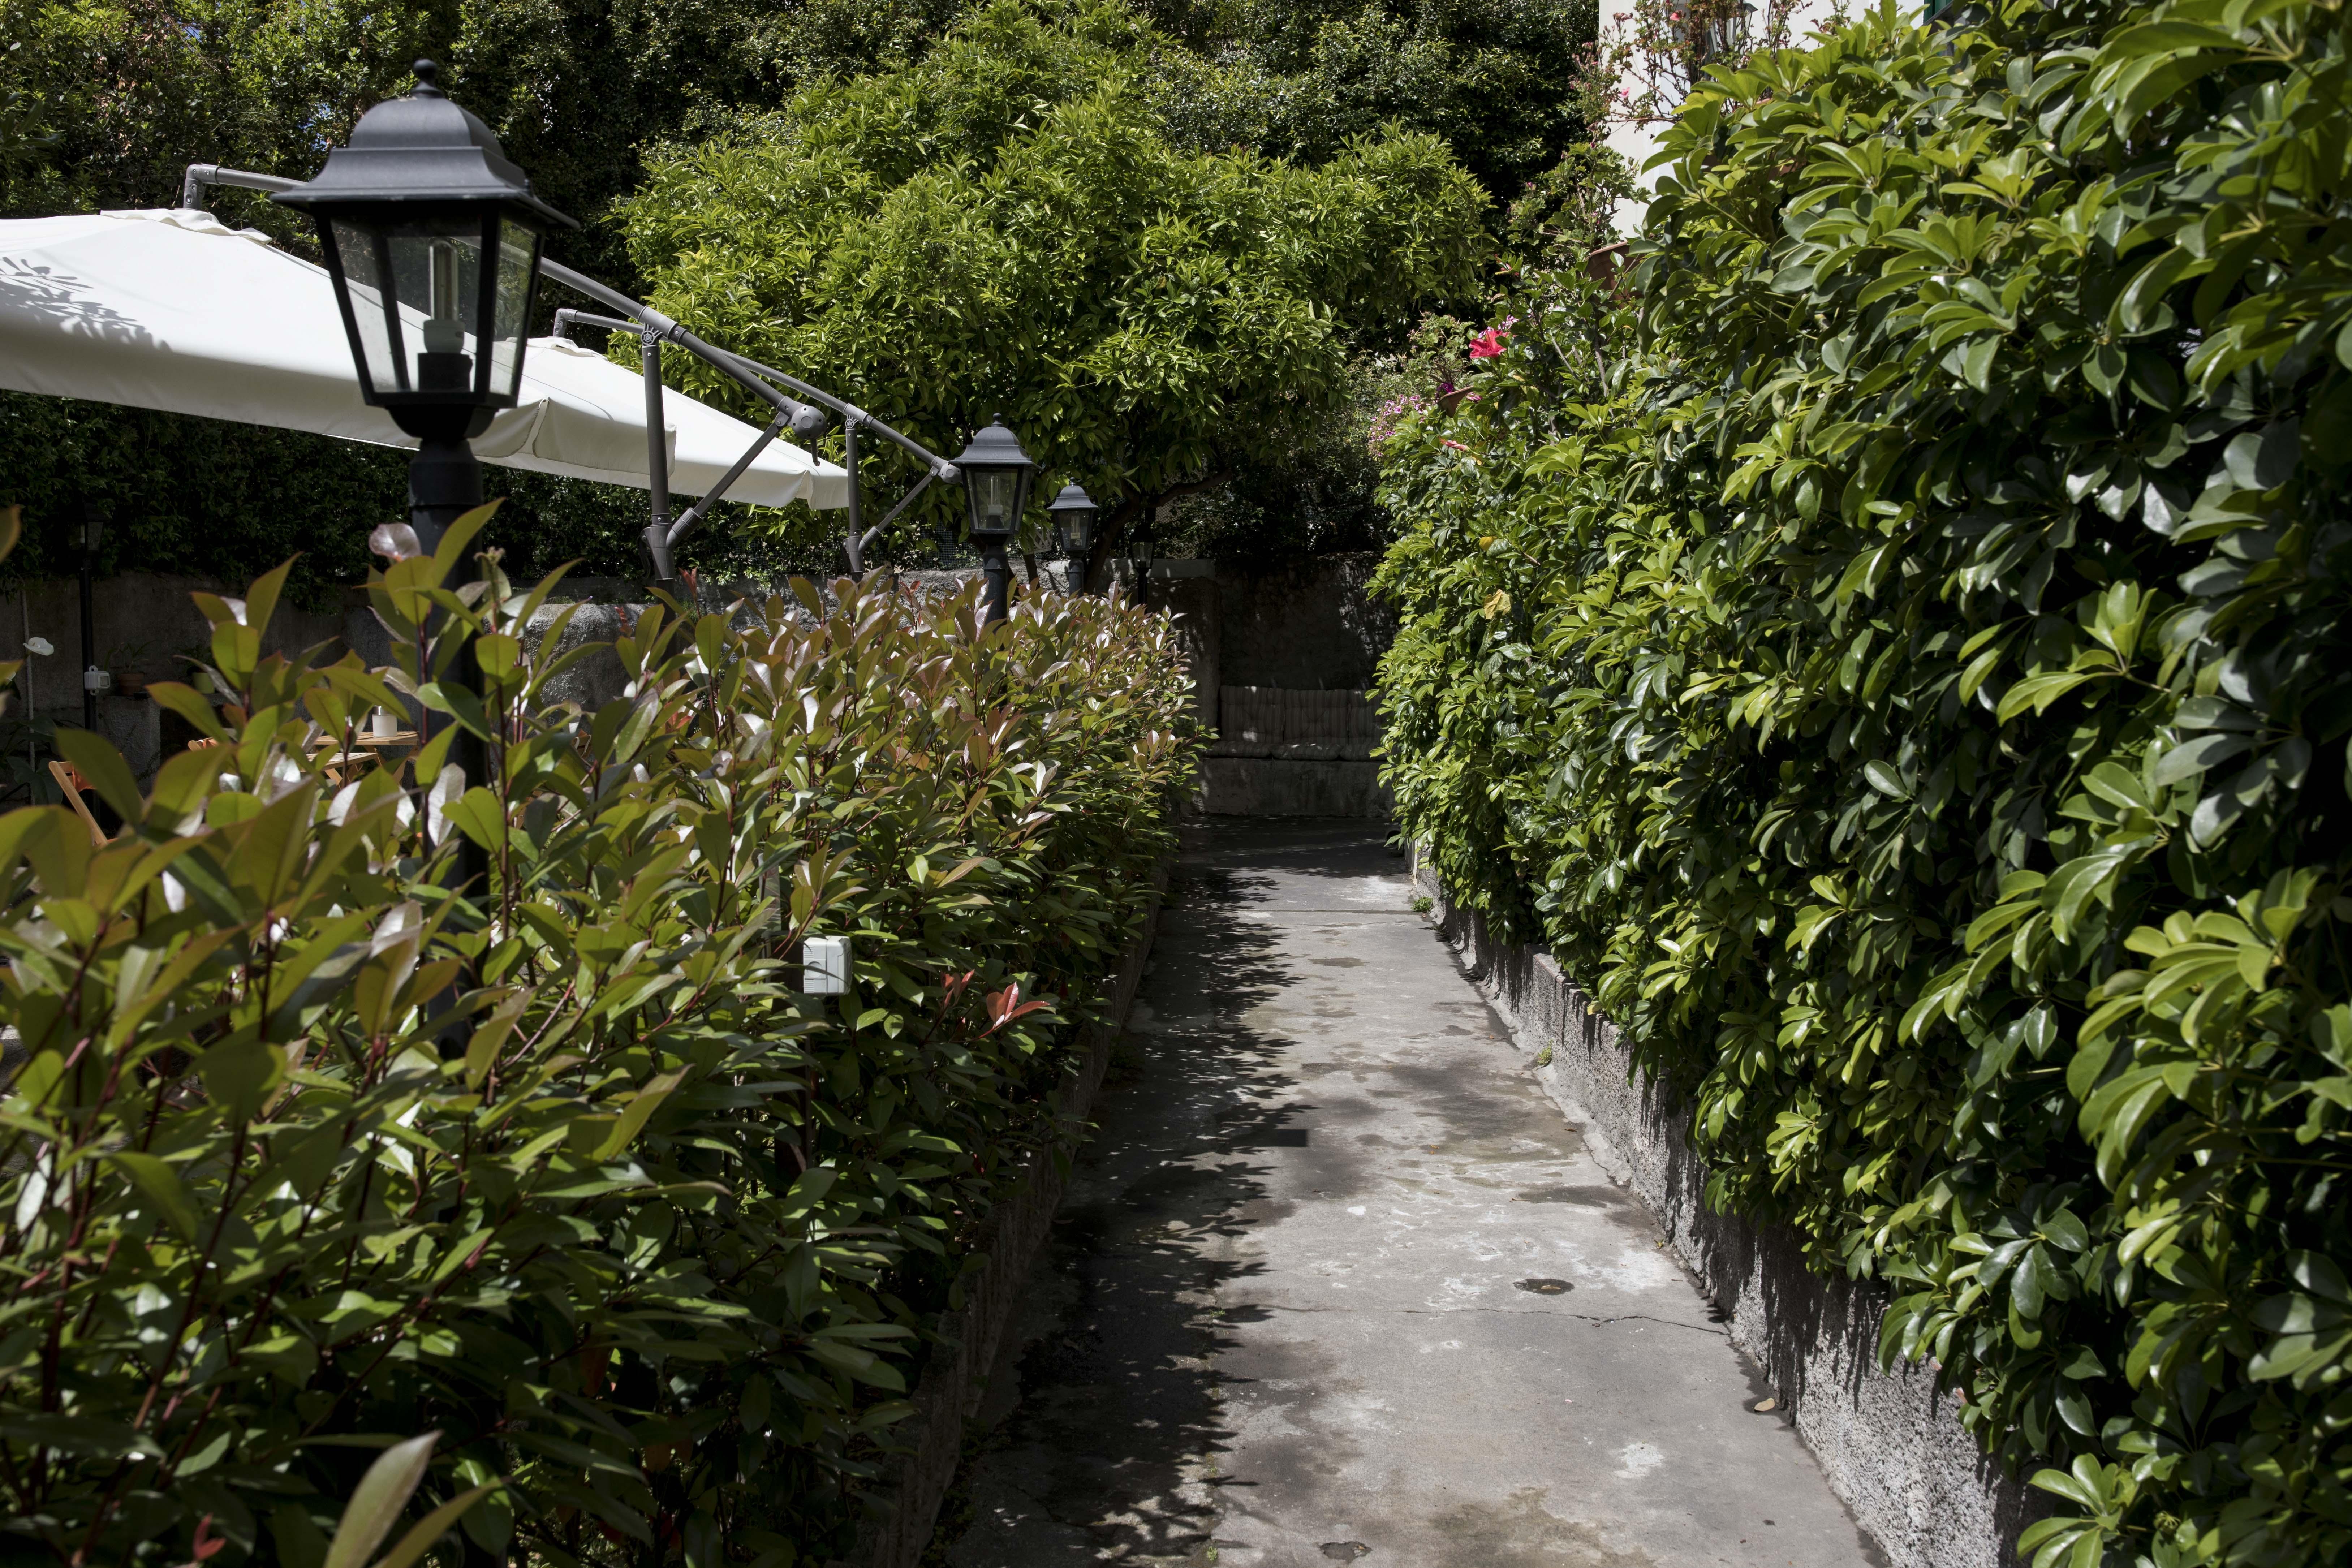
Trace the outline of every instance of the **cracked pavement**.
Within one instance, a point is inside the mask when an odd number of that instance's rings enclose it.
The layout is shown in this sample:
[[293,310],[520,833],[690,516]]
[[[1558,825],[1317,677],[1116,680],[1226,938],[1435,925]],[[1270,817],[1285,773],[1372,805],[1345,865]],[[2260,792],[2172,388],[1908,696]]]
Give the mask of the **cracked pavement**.
[[1846,1568],[1879,1562],[1781,1415],[1753,1408],[1770,1394],[1633,1196],[1612,1184],[1531,1075],[1528,1063],[1412,906],[1405,869],[1375,824],[1227,820],[1191,828],[1142,991],[1055,1228],[989,1387],[929,1563],[945,1568],[1047,1568],[1104,1562],[1294,1568],[1360,1559],[1370,1568],[1669,1568],[1704,1564]]

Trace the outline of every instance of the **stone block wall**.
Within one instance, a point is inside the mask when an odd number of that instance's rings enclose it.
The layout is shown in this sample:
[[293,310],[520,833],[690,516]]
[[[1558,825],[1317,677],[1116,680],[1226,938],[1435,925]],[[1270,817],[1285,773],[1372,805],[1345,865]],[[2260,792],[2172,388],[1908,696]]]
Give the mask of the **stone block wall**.
[[1381,733],[1378,713],[1360,690],[1305,690],[1248,686],[1223,686],[1218,692],[1217,736],[1203,763],[1195,808],[1207,815],[1385,817],[1392,810],[1392,797],[1381,784],[1372,753]]

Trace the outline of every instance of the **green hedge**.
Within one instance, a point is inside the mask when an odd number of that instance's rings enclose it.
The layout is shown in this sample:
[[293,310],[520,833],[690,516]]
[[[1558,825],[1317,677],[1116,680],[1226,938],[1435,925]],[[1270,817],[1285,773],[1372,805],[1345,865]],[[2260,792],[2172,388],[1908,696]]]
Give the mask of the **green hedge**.
[[[101,575],[137,571],[193,575],[232,584],[248,581],[294,554],[288,600],[311,609],[340,605],[342,586],[364,577],[368,530],[406,512],[407,454],[311,434],[0,390],[0,505],[24,505],[25,539],[0,574],[38,579],[73,575],[79,564],[71,540],[75,505],[87,500],[104,508],[110,519],[99,562]],[[485,492],[507,501],[488,536],[514,576],[533,579],[569,561],[585,574],[643,581],[646,491],[486,466]],[[711,525],[680,542],[679,563],[722,580],[740,575],[772,581],[793,570],[826,570],[837,558],[837,527],[801,506],[761,513],[757,532],[739,526],[748,509],[729,504]]]
[[[370,584],[397,655],[384,670],[255,657],[284,571],[236,601],[206,597],[222,717],[185,686],[155,693],[226,744],[168,760],[147,797],[102,742],[73,731],[59,742],[137,828],[101,850],[60,807],[0,816],[0,1011],[31,1052],[0,1112],[0,1556],[28,1561],[321,1564],[339,1510],[378,1449],[432,1429],[442,1438],[410,1516],[508,1477],[463,1522],[465,1561],[526,1555],[549,1564],[820,1563],[842,1552],[937,1312],[957,1300],[973,1229],[1028,1152],[1063,1138],[1045,1100],[1141,917],[1194,745],[1186,682],[1166,622],[1094,599],[1032,598],[984,633],[971,595],[935,604],[855,588],[681,622],[652,609],[618,645],[629,694],[590,714],[539,699],[572,657],[518,633],[546,591],[440,589],[464,529],[442,557],[400,563]],[[467,785],[438,738],[419,758],[422,801],[377,770],[338,788],[310,749],[406,690],[487,738],[490,779]],[[851,933],[855,983],[839,999],[797,994],[802,939]],[[486,883],[453,899],[444,877],[467,838],[488,862]],[[488,673],[487,705],[444,682],[465,642]]]
[[2249,0],[2124,5],[2070,0],[1919,27],[1888,11],[1701,87],[1680,115],[1625,302],[1569,280],[1521,300],[1508,351],[1454,416],[1412,423],[1388,445],[1388,499],[1412,527],[1381,579],[1404,622],[1381,679],[1399,809],[1463,902],[1551,949],[1622,1029],[1640,1066],[1682,1090],[1717,1205],[1795,1228],[1819,1268],[1885,1281],[1885,1353],[1930,1361],[1975,1433],[2059,1500],[2024,1542],[2040,1563],[2340,1563],[2352,1553],[2351,1012],[2347,998],[2352,530],[2352,102],[2343,6]]

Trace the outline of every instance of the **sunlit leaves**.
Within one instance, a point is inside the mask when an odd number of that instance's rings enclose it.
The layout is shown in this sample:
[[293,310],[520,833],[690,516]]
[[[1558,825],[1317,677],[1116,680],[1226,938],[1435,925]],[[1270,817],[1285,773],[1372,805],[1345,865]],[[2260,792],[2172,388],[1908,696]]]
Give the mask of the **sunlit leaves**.
[[[378,670],[258,651],[276,579],[213,604],[217,709],[184,688],[223,742],[167,761],[148,795],[100,740],[73,742],[79,764],[131,826],[105,847],[55,806],[0,816],[0,879],[11,889],[0,1007],[28,1049],[0,1105],[0,1510],[19,1551],[165,1564],[205,1559],[217,1541],[260,1560],[317,1563],[328,1554],[414,1562],[459,1521],[478,1547],[613,1564],[667,1529],[701,1545],[788,1529],[820,1559],[845,1547],[866,1454],[897,1419],[921,1331],[951,1300],[976,1216],[1027,1160],[1067,1135],[1045,1100],[1135,923],[1195,750],[1191,696],[1168,623],[1099,599],[1026,599],[1005,628],[985,629],[972,595],[932,603],[843,584],[693,621],[642,611],[620,650],[632,691],[592,716],[546,695],[562,663],[532,621],[548,586],[448,585],[448,552],[396,564],[368,585],[394,656]],[[428,742],[411,775],[326,776],[367,710],[409,694],[486,740],[486,777],[467,780],[447,739]],[[798,944],[817,932],[848,935],[856,971],[841,1005],[796,994]],[[440,1432],[372,1492],[364,1457],[425,1426]],[[478,701],[450,673],[468,642],[488,679]]]
[[[2352,536],[2340,475],[2352,452],[2352,274],[2345,244],[2352,100],[2340,16],[2294,0],[2186,0],[2179,5],[2021,5],[1924,29],[1890,11],[1701,86],[1675,128],[1630,300],[1556,279],[1518,302],[1512,350],[1451,417],[1409,424],[1388,446],[1387,497],[1412,530],[1382,571],[1403,623],[1383,673],[1391,781],[1457,900],[1549,950],[1620,1028],[1643,1070],[1685,1094],[1712,1202],[1795,1227],[1820,1265],[1892,1282],[1885,1353],[1935,1360],[1969,1426],[2062,1501],[2023,1543],[2035,1563],[2318,1564],[2352,1549],[2352,1457],[2340,1439],[2352,1347],[2339,1314],[2352,1127],[2345,972],[2352,679],[2345,632]],[[1482,605],[1531,606],[1527,662],[1501,658]],[[1444,453],[1448,438],[1477,447],[1475,484]]]

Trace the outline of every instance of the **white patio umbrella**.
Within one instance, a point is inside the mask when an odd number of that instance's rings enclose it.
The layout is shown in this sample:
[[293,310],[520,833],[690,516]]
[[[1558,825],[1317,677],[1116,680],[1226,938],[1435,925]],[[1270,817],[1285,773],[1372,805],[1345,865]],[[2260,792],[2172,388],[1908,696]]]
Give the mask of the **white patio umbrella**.
[[[305,431],[386,447],[415,447],[385,414],[362,403],[331,284],[324,269],[282,250],[258,231],[232,229],[201,210],[169,208],[0,222],[0,387]],[[518,407],[499,412],[472,447],[484,463],[648,489],[644,381],[635,374],[562,338],[534,338],[528,348]],[[703,496],[759,437],[760,430],[672,390],[664,398],[672,493]],[[780,438],[768,446],[728,490],[726,499],[774,507],[800,500],[822,510],[847,505],[845,470]]]

